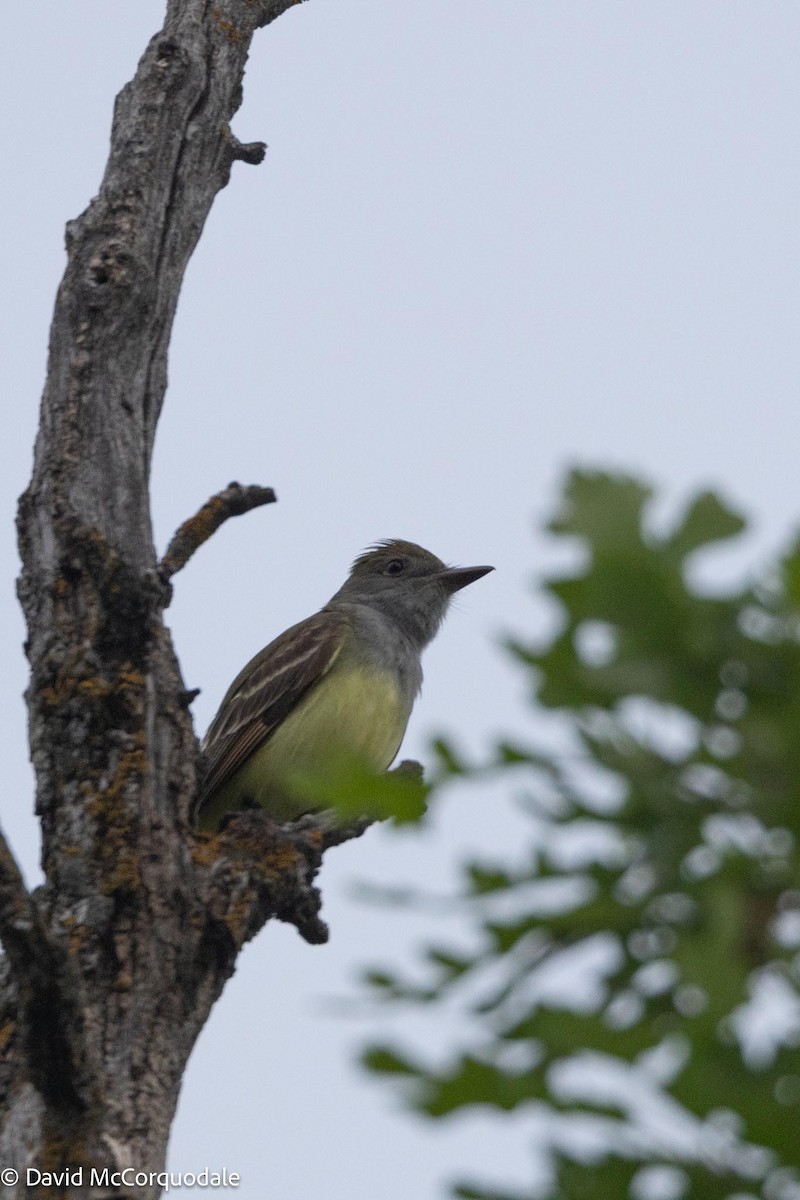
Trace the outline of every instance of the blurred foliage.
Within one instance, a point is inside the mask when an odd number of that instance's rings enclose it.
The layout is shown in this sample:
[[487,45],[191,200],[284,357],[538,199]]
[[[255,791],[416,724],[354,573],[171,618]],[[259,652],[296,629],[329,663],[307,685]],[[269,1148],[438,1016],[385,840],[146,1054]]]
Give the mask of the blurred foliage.
[[[525,1108],[548,1132],[551,1184],[523,1195],[548,1200],[581,1200],[585,1197],[798,1200],[800,1186],[800,545],[756,581],[731,594],[709,595],[692,584],[693,554],[742,532],[745,522],[712,493],[698,496],[672,531],[658,537],[647,527],[648,488],[630,478],[575,471],[569,478],[551,532],[583,547],[582,565],[545,585],[562,610],[559,630],[543,645],[520,638],[507,642],[507,652],[530,679],[533,707],[560,713],[576,750],[566,754],[516,742],[498,744],[491,764],[466,764],[449,744],[438,743],[440,777],[501,778],[524,796],[532,833],[524,866],[514,846],[514,865],[471,861],[463,866],[461,902],[475,935],[473,952],[432,944],[424,955],[424,985],[407,981],[394,969],[373,970],[365,978],[372,995],[389,1003],[458,1007],[468,1015],[469,1047],[454,1046],[446,1070],[395,1046],[374,1046],[365,1054],[366,1067],[399,1085],[412,1108],[435,1119],[479,1105],[505,1112]],[[470,1200],[523,1200],[486,1182],[463,1181],[452,1194]]]
[[293,771],[287,781],[293,797],[299,802],[307,802],[309,811],[330,810],[342,824],[346,824],[366,818],[373,820],[391,820],[396,825],[419,822],[426,812],[427,799],[432,789],[424,780],[421,764],[406,759],[388,772],[377,773],[373,767],[357,754],[343,750],[337,755],[331,751],[322,767]]

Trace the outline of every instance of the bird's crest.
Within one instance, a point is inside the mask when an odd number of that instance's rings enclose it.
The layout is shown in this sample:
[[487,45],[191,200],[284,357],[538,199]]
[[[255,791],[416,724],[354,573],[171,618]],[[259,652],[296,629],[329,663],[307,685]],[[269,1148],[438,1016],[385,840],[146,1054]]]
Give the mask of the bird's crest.
[[444,568],[444,563],[434,555],[417,544],[401,539],[382,539],[369,546],[354,560],[351,570],[351,575],[374,569],[377,565],[388,562],[394,558],[401,557],[409,557],[418,562],[428,562],[431,567]]

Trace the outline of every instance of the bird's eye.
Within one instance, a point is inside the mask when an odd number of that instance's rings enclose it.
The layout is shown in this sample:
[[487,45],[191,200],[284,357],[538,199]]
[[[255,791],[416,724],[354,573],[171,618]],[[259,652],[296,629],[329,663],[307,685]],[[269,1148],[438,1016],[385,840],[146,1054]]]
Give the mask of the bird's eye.
[[396,575],[400,573],[404,570],[405,564],[404,560],[397,558],[389,561],[386,566],[384,573],[388,575]]

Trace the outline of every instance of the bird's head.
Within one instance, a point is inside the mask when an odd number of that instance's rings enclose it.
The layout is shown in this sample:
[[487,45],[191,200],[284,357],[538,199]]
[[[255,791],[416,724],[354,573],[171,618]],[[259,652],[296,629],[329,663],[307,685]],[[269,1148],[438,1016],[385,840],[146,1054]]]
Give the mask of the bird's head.
[[363,552],[354,562],[349,577],[332,601],[367,604],[395,620],[416,641],[422,646],[428,643],[438,630],[454,593],[493,570],[490,566],[462,567],[448,567],[441,559],[417,544],[397,539],[389,539],[375,544]]

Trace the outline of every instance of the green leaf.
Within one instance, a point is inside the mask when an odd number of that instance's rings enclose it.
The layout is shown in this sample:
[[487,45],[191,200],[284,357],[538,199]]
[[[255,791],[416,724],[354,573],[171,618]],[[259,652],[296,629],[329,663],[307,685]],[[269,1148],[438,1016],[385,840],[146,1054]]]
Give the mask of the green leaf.
[[610,1200],[626,1200],[630,1195],[630,1184],[640,1168],[640,1162],[611,1157],[600,1163],[588,1163],[563,1160],[558,1176],[557,1189],[547,1200],[598,1200],[602,1198]]
[[417,764],[401,763],[399,767],[389,773],[376,774],[363,760],[343,752],[339,761],[327,763],[323,771],[296,771],[291,778],[292,792],[307,801],[311,809],[333,809],[343,822],[366,817],[380,820],[391,819],[400,824],[420,821],[425,814],[431,787],[422,781],[421,770]]
[[464,1056],[450,1073],[430,1073],[425,1076],[424,1089],[419,1102],[420,1110],[435,1118],[443,1117],[457,1110],[478,1105],[510,1111],[529,1101],[546,1097],[547,1089],[543,1073],[539,1068],[519,1073],[508,1072],[471,1056]]
[[665,547],[681,558],[706,545],[731,538],[741,533],[746,528],[746,521],[740,514],[727,507],[723,501],[713,492],[705,492],[696,497],[687,509],[681,522],[665,542]]
[[400,1075],[412,1077],[419,1077],[421,1073],[420,1069],[409,1059],[386,1047],[372,1047],[362,1055],[362,1065],[368,1070],[376,1074],[395,1075]]
[[455,776],[467,774],[469,769],[466,761],[457,751],[452,741],[444,737],[437,737],[431,743],[431,748],[436,760],[435,765],[439,774],[443,776]]
[[575,469],[568,476],[559,510],[546,527],[552,532],[563,535],[576,535],[585,539],[594,547],[618,544],[622,540],[633,544],[640,538],[643,509],[653,492],[650,487],[630,477]]
[[796,612],[800,611],[800,536],[795,538],[794,543],[787,552],[780,565],[781,578],[787,601],[791,609]]
[[452,1186],[451,1194],[459,1200],[531,1200],[531,1195],[529,1191],[512,1193],[505,1190],[500,1191],[495,1188],[487,1188],[475,1182],[460,1182]]

